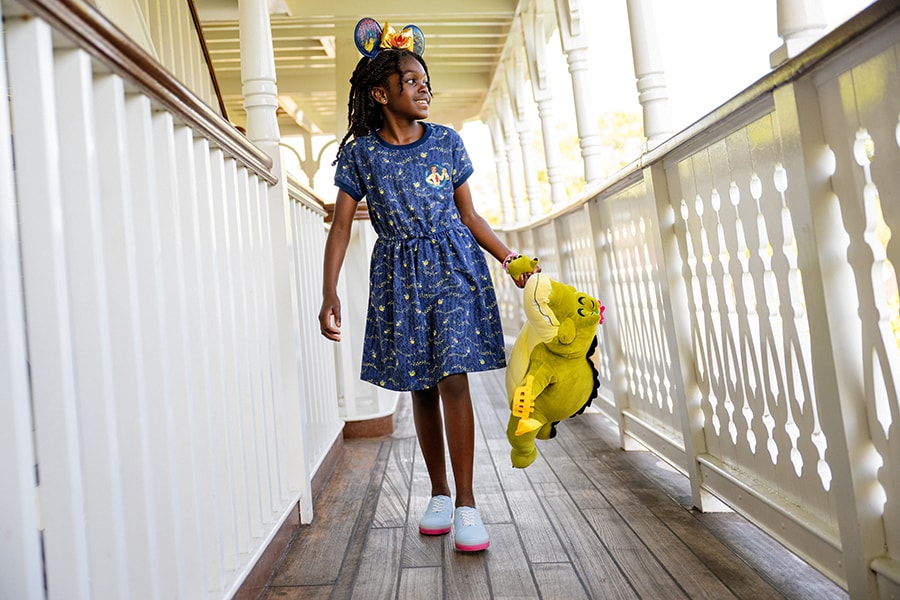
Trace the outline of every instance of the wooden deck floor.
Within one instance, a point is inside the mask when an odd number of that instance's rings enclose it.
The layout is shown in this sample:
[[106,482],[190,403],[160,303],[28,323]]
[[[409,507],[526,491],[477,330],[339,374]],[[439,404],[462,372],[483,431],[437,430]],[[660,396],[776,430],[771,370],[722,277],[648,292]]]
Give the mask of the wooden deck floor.
[[689,509],[690,493],[687,480],[648,452],[617,450],[617,435],[610,421],[598,414],[585,414],[560,424],[557,439],[539,443],[539,460],[523,471],[510,467],[505,429],[508,414],[501,371],[470,376],[477,417],[475,484],[479,508],[491,536],[490,550],[467,555],[454,550],[451,536],[420,536],[416,524],[426,505],[430,489],[423,462],[415,440],[408,400],[401,404],[391,437],[347,441],[341,461],[315,503],[315,522],[301,527],[260,597],[264,599],[479,599],[483,598],[604,599],[829,599],[848,598],[845,592],[735,513],[699,513]]

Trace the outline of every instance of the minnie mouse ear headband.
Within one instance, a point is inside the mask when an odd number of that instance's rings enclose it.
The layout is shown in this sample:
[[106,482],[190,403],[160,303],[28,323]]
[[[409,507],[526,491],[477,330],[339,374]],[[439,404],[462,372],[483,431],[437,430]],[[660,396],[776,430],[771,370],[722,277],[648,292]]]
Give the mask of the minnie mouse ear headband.
[[424,55],[425,45],[424,35],[420,28],[415,25],[407,25],[398,33],[390,24],[385,23],[383,28],[374,19],[366,17],[362,19],[357,23],[354,34],[356,46],[363,55],[369,58],[374,58],[384,49],[405,49],[411,51],[420,56]]

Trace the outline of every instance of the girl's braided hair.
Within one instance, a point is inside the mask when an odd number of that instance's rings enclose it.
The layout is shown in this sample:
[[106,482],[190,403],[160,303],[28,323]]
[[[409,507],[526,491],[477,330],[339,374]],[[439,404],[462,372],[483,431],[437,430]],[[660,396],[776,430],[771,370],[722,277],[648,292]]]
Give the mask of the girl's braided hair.
[[353,135],[354,139],[368,134],[380,128],[383,123],[382,107],[371,96],[371,90],[376,86],[387,87],[389,75],[395,74],[402,75],[401,62],[407,56],[414,57],[422,66],[425,71],[429,92],[431,87],[427,66],[422,57],[415,53],[404,49],[384,49],[373,58],[362,57],[355,68],[350,80],[351,86],[348,104],[348,130],[341,141],[332,166],[336,163],[348,139]]

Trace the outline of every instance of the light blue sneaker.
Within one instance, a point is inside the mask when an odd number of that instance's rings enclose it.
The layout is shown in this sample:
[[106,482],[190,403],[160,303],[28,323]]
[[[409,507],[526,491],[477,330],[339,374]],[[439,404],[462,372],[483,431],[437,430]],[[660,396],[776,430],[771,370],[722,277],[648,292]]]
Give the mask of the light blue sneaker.
[[458,551],[469,552],[479,551],[487,549],[490,545],[489,537],[481,518],[477,509],[470,507],[457,507],[454,522],[454,530],[455,546]]
[[438,495],[431,498],[429,502],[424,515],[420,521],[419,526],[420,533],[427,535],[441,535],[450,532],[453,513],[453,505],[450,497],[443,495]]

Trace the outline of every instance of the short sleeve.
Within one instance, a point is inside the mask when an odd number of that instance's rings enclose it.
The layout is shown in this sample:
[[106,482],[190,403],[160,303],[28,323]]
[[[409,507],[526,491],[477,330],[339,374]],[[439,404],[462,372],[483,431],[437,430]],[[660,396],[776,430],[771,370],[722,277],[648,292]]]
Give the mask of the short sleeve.
[[334,181],[335,186],[344,191],[353,198],[357,202],[361,201],[366,194],[366,189],[362,178],[360,174],[360,170],[357,158],[357,141],[353,140],[345,146],[339,154],[335,172]]
[[461,136],[455,130],[449,130],[451,133],[450,138],[453,145],[453,176],[452,180],[454,189],[462,185],[473,174],[474,170],[470,159]]

